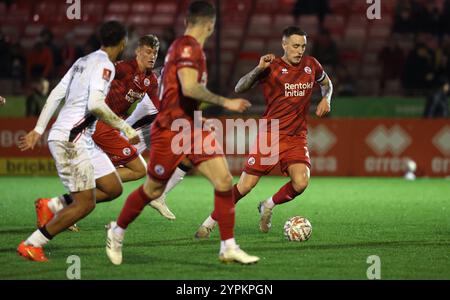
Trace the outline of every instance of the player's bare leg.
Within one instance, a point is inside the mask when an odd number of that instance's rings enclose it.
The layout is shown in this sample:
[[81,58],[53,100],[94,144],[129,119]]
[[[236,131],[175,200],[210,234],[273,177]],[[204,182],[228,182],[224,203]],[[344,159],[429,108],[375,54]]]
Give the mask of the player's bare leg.
[[[237,184],[233,186],[233,190],[234,202],[236,203],[242,198],[249,193],[256,186],[259,181],[260,177],[255,175],[250,174],[243,172]],[[198,229],[195,235],[196,238],[200,239],[204,239],[209,238],[211,232],[215,226],[218,218],[217,211],[213,211],[210,216],[207,217],[202,224]]]
[[308,185],[310,176],[310,171],[308,166],[302,163],[298,163],[289,165],[287,171],[291,179],[291,181],[284,185],[278,192],[268,199],[259,203],[258,208],[261,216],[260,219],[260,231],[264,233],[268,233],[271,227],[271,223],[272,211],[275,206],[292,200],[304,192]]
[[[37,200],[36,202],[37,224],[39,228],[49,223],[54,218],[55,214],[60,212],[65,207],[69,206],[73,202],[73,198],[72,194],[65,194],[61,196],[48,199],[42,198]],[[116,171],[105,176],[96,179],[96,187],[95,191],[96,201],[98,203],[110,201],[117,198],[121,195],[123,190],[121,181]],[[74,232],[78,232],[80,228],[75,224],[73,224],[67,229]]]
[[143,178],[146,174],[146,163],[142,156],[140,154],[137,158],[129,162],[123,166],[118,168],[117,167],[117,171],[122,181],[122,182],[126,182],[133,181]]
[[98,203],[107,202],[113,200],[117,198],[121,195],[123,191],[122,182],[117,172],[113,172],[105,176],[96,179],[96,202]]
[[219,256],[219,260],[225,263],[237,262],[243,264],[250,264],[255,263],[260,260],[258,257],[250,255],[240,249],[235,240],[234,235],[235,213],[232,187],[232,177],[229,171],[225,157],[221,156],[203,162],[198,165],[198,170],[213,184],[215,191],[214,203],[215,209],[218,213],[218,221],[221,239],[221,242]]
[[48,261],[44,254],[42,247],[46,244],[55,236],[88,215],[95,207],[95,196],[94,189],[84,191],[71,193],[71,195],[73,202],[57,213],[49,223],[35,231],[28,239],[20,244],[17,250],[20,255],[31,260],[43,262]]
[[149,205],[150,206],[158,211],[161,215],[170,220],[175,220],[176,218],[174,214],[170,210],[167,205],[165,200],[167,195],[176,185],[182,181],[184,177],[192,168],[192,164],[189,160],[185,158],[178,166],[173,173],[171,177],[167,183],[164,191],[162,195],[158,198],[150,202]]
[[156,181],[147,177],[145,183],[129,195],[117,220],[111,222],[107,225],[106,250],[107,255],[111,262],[116,265],[120,265],[122,262],[122,248],[125,232],[128,227],[140,214],[149,202],[161,196],[165,187],[165,183]]

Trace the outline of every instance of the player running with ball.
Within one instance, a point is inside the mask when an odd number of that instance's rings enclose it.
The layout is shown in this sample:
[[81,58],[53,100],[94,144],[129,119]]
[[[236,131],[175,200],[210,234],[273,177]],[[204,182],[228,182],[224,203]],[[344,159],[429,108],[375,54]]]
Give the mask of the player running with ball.
[[[324,117],[330,110],[330,106],[333,89],[332,83],[320,64],[314,57],[304,55],[308,38],[305,32],[297,27],[288,27],[283,31],[282,44],[285,54],[277,59],[272,53],[262,57],[257,67],[240,79],[235,88],[236,93],[244,93],[257,84],[262,86],[267,105],[263,118],[268,120],[267,131],[260,131],[257,139],[252,149],[256,149],[259,140],[269,133],[271,120],[279,120],[279,142],[270,147],[277,146],[279,150],[277,154],[278,156],[272,164],[264,164],[264,159],[271,158],[258,151],[251,151],[239,181],[233,188],[233,194],[236,203],[253,189],[259,181],[260,177],[268,174],[279,162],[283,173],[288,175],[292,179],[270,198],[259,203],[260,221],[259,227],[262,232],[267,233],[271,227],[271,219],[273,207],[292,200],[304,192],[308,185],[310,176],[310,159],[307,146],[307,123],[306,118],[309,111],[310,100],[314,84],[319,83],[323,97],[317,107],[316,112],[317,117]],[[204,221],[195,234],[196,238],[207,238],[220,217],[215,209],[212,214]]]

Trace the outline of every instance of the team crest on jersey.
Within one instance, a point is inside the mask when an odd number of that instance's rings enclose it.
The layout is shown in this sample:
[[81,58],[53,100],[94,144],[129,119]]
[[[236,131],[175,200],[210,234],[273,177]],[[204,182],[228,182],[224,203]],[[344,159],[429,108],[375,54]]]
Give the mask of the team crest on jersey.
[[123,150],[123,154],[126,156],[129,156],[131,153],[131,149],[127,147],[128,148],[124,148]]
[[308,66],[307,65],[304,69],[305,73],[310,74],[312,73],[312,71],[310,67]]
[[288,74],[288,72],[287,68],[282,68],[281,72],[283,73],[281,74]]
[[186,47],[185,48],[184,46],[183,51],[181,55],[182,58],[188,58],[192,56],[192,47],[188,46]]
[[248,165],[252,166],[253,165],[254,165],[256,161],[254,157],[250,157],[248,160]]
[[148,87],[150,84],[150,79],[146,78],[145,77],[144,84],[144,85]]
[[162,175],[164,174],[165,170],[163,166],[161,165],[156,165],[154,169],[157,174],[161,176]]
[[108,69],[104,68],[103,70],[103,74],[102,78],[107,81],[109,81],[111,77],[112,71]]

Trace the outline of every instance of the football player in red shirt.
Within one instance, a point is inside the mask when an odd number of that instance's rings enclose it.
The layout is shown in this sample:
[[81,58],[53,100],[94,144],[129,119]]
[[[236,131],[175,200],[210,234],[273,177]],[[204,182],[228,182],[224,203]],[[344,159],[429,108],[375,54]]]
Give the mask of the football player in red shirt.
[[[275,57],[272,53],[262,56],[257,67],[240,79],[235,88],[236,93],[246,92],[252,87],[258,84],[262,86],[267,106],[263,117],[268,123],[266,132],[261,130],[251,151],[239,181],[233,188],[234,198],[236,202],[249,193],[256,185],[261,177],[268,174],[279,162],[283,173],[289,176],[291,180],[269,199],[261,202],[258,207],[260,214],[260,230],[266,234],[270,229],[271,223],[272,209],[277,205],[290,201],[304,192],[308,185],[310,176],[310,159],[307,146],[307,123],[306,118],[309,111],[310,100],[314,84],[319,83],[323,97],[317,107],[316,112],[317,117],[324,117],[330,110],[330,106],[333,89],[332,82],[319,63],[314,57],[305,55],[307,40],[306,32],[297,27],[288,27],[283,31],[282,44],[284,51],[283,57]],[[279,121],[278,141],[270,146],[278,149],[275,157],[272,153],[264,154],[258,148],[258,141],[265,138],[269,141],[271,130],[271,123],[274,119]],[[215,210],[203,223],[195,234],[197,238],[208,238],[219,216]],[[271,164],[265,164],[263,159],[276,158]]]
[[[148,176],[146,182],[129,196],[116,222],[110,222],[107,234],[107,242],[106,249],[107,255],[113,264],[118,265],[122,263],[122,245],[125,232],[127,228],[139,215],[147,204],[161,195],[167,182],[179,163],[187,156],[197,168],[213,185],[215,190],[214,194],[215,208],[217,212],[221,241],[219,259],[223,262],[238,262],[244,264],[256,263],[259,257],[249,255],[239,248],[234,238],[234,202],[232,190],[232,178],[224,155],[215,151],[205,151],[217,149],[201,149],[201,155],[194,151],[194,145],[183,145],[186,149],[179,154],[172,146],[172,142],[181,135],[189,140],[194,140],[199,137],[194,129],[194,111],[198,110],[200,101],[220,105],[229,110],[241,112],[249,107],[250,103],[244,99],[230,99],[211,93],[206,87],[207,76],[206,59],[203,49],[204,44],[214,31],[215,19],[215,8],[209,3],[205,1],[195,1],[190,4],[186,20],[186,27],[185,35],[175,40],[170,47],[165,60],[160,89],[161,106],[160,111],[151,129],[151,137],[150,158],[148,166]],[[180,122],[190,125],[181,128],[171,129]],[[211,133],[201,130],[200,137],[208,137]]]

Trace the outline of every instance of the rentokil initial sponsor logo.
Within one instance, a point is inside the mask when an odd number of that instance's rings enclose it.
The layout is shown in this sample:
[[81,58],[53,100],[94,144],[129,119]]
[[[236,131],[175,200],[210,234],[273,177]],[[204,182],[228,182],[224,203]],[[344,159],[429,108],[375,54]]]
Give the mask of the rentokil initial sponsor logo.
[[285,83],[285,95],[286,97],[290,97],[305,96],[305,90],[313,88],[314,82],[309,82],[307,83],[299,83],[295,84]]

